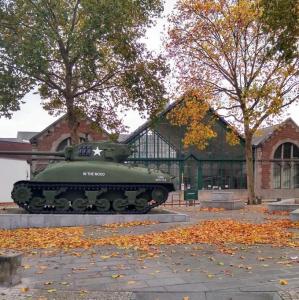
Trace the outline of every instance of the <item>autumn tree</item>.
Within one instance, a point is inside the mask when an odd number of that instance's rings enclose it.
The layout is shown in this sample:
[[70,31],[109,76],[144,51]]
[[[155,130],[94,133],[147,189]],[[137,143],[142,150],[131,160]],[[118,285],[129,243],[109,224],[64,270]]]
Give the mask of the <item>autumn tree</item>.
[[[225,115],[245,136],[245,150],[247,169],[247,180],[249,203],[253,203],[255,199],[254,185],[252,139],[260,126],[280,115],[286,107],[298,99],[299,76],[298,65],[298,56],[286,61],[271,45],[272,35],[265,31],[261,20],[262,10],[259,1],[255,0],[183,0],[178,2],[177,9],[171,19],[168,44],[169,57],[174,60],[176,67],[176,76],[183,92],[190,91],[199,92],[204,98],[196,97],[209,104],[218,114]],[[187,124],[189,134],[194,126],[194,118],[199,118],[194,113],[190,118],[191,105],[183,117],[181,108],[178,112],[175,122]],[[201,140],[211,136],[211,134],[206,135],[204,131],[195,132],[188,139],[188,144],[197,144]],[[199,111],[197,107],[201,101],[194,102],[194,94],[192,98],[194,109]],[[231,139],[235,140],[236,136],[232,130]]]
[[272,37],[272,44],[286,59],[290,59],[298,54],[299,24],[299,0],[261,0],[262,12],[261,20],[265,24],[264,28]]
[[163,82],[167,70],[161,57],[153,57],[139,40],[144,36],[147,27],[153,24],[153,19],[162,13],[162,0],[0,0],[0,1],[0,115],[8,117],[19,108],[20,101],[26,93],[33,90],[38,91],[47,110],[52,113],[67,112],[72,143],[78,143],[77,131],[80,116],[88,116],[98,125],[113,132],[123,129],[117,113],[124,109],[137,109],[142,112],[153,114],[163,106],[165,93]]

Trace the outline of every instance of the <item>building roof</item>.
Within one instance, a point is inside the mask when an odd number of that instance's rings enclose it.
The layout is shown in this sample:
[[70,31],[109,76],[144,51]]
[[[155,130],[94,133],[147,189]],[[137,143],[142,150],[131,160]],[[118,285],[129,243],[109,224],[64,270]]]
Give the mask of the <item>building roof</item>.
[[[32,151],[32,145],[27,141],[25,142],[17,140],[17,138],[13,139],[9,139],[1,138],[0,141],[0,151]],[[24,155],[17,155],[1,154],[0,152],[0,158],[5,158],[23,160],[31,160],[31,155],[26,156]]]
[[21,140],[28,141],[34,136],[38,134],[40,132],[22,131],[18,131],[17,135],[17,139]]
[[23,143],[28,144],[30,140],[30,138],[38,133],[39,132],[32,132],[22,131],[18,131],[17,133],[17,137],[15,138],[0,138],[0,142],[5,143],[5,142],[18,143]]
[[[128,135],[122,142],[123,143],[127,143],[131,141],[134,137],[143,131],[150,126],[153,122],[154,121],[150,119],[144,123],[136,129],[136,130],[129,134]],[[183,100],[181,99],[177,101],[175,101],[167,106],[161,113],[159,113],[157,117],[161,117],[165,115],[173,108]]]
[[16,138],[0,138],[0,142],[4,142],[2,143],[7,142],[21,142]]
[[293,123],[297,128],[298,126],[294,121],[292,118],[287,118],[286,120],[281,123],[266,127],[259,129],[254,136],[252,141],[252,145],[256,147],[260,145],[270,138],[276,130],[277,130],[289,122]]
[[[151,125],[152,125],[154,121],[150,119],[147,121],[126,137],[122,142],[123,143],[127,143],[131,141],[135,136],[139,134]],[[210,107],[210,112],[216,116],[224,125],[230,128],[237,133],[237,134],[241,141],[244,141],[244,137],[229,124],[224,118],[219,115],[211,108]],[[157,118],[164,116],[170,111],[177,105],[183,101],[184,100],[183,98],[173,102],[166,107],[162,112],[157,115]]]
[[30,143],[35,143],[38,138],[45,133],[50,130],[50,128],[54,126],[61,121],[66,117],[66,114],[65,114],[59,118],[44,129],[41,131],[37,133],[30,138]]
[[120,144],[121,143],[127,139],[130,135],[131,134],[119,134],[119,136],[117,140]]
[[[59,118],[44,129],[40,132],[38,132],[30,138],[30,143],[35,143],[38,138],[42,135],[47,132],[53,127],[64,119],[66,118],[67,114],[64,114]],[[109,136],[109,133],[104,129],[100,129],[108,136]],[[91,122],[93,122],[90,118],[86,117],[85,119]]]

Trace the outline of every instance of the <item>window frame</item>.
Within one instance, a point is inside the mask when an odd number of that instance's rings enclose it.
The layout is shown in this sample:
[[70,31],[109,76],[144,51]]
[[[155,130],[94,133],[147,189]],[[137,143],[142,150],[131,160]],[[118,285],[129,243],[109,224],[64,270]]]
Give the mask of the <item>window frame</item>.
[[[298,144],[288,141],[285,142],[280,144],[276,149],[273,154],[273,161],[274,161],[272,169],[272,181],[274,189],[292,189],[299,188],[299,174],[296,174],[299,172],[298,167],[299,162],[299,158],[294,157],[295,149],[297,154],[299,150]],[[290,157],[286,157],[286,152],[285,148],[290,146]],[[279,155],[276,153],[279,152]]]

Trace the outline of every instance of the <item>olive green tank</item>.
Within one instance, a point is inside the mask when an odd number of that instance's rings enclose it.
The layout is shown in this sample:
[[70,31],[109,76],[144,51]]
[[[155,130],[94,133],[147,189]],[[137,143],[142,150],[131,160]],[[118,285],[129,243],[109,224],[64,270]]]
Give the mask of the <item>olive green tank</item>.
[[50,157],[58,156],[64,157],[64,161],[54,162],[29,181],[19,181],[15,183],[12,192],[12,197],[15,203],[31,213],[72,213],[89,214],[93,213],[104,214],[127,213],[146,213],[153,208],[167,201],[168,193],[174,190],[171,175],[159,171],[135,166],[125,163],[126,159],[134,152],[129,145],[106,142],[88,142],[75,146],[66,148],[64,152],[35,152],[1,151],[0,154],[45,156]]

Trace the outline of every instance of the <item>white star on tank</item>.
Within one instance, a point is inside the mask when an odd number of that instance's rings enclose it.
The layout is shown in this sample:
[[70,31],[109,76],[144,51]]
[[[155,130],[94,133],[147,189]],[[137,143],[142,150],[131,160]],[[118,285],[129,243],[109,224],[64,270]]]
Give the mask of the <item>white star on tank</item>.
[[99,155],[100,156],[102,151],[104,150],[100,150],[97,146],[96,149],[91,150],[94,152],[94,156]]

